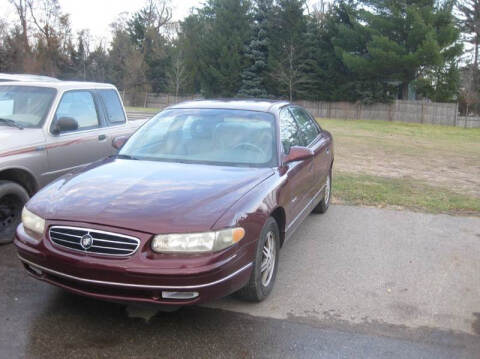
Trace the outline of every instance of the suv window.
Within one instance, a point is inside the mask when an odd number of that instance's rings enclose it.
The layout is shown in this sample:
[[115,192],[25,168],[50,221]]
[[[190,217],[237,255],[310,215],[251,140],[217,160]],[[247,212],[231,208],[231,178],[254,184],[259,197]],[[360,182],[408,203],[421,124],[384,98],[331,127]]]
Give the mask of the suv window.
[[313,120],[306,111],[301,108],[297,107],[291,107],[290,109],[298,123],[303,137],[307,145],[312,143],[318,135],[319,133],[318,127],[316,125]]
[[64,94],[58,106],[56,113],[56,119],[59,119],[63,117],[70,117],[74,119],[78,122],[78,130],[82,130],[99,127],[99,122],[95,104],[92,94],[88,91],[69,91]]
[[287,108],[281,110],[279,118],[280,135],[280,139],[282,143],[283,147],[284,153],[288,153],[291,146],[302,146],[303,144],[299,136],[298,126],[294,118]]
[[113,124],[118,124],[127,122],[124,113],[122,104],[120,100],[116,91],[112,89],[106,89],[104,90],[98,90],[98,93],[102,99],[105,107],[107,118],[108,123]]

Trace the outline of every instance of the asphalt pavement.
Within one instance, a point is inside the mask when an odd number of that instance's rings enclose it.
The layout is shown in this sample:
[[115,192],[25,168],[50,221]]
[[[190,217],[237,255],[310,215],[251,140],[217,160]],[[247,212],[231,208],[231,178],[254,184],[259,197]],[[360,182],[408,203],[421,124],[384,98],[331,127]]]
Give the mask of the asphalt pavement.
[[28,277],[19,263],[12,245],[0,247],[0,319],[0,358],[315,358],[480,358],[480,218],[458,217],[359,207],[332,206],[327,214],[310,216],[290,241],[282,249],[276,286],[270,297],[261,304],[244,303],[232,296],[201,307],[187,307],[171,313],[160,312],[156,306],[128,306],[76,296]]

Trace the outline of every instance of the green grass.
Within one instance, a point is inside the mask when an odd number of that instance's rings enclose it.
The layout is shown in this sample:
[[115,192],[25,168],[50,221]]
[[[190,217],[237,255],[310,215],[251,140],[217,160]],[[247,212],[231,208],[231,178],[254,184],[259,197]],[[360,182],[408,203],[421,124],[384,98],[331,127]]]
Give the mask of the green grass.
[[468,129],[457,127],[436,125],[412,123],[393,122],[370,120],[355,120],[327,119],[317,118],[318,122],[325,127],[334,127],[339,130],[341,129],[357,131],[362,130],[372,134],[377,134],[388,135],[392,134],[408,136],[412,136],[418,138],[426,138],[438,140],[445,140],[455,142],[466,140],[471,141],[477,141],[480,137],[480,128]]
[[335,198],[342,202],[349,204],[388,207],[399,207],[426,212],[480,216],[480,129],[467,129],[448,126],[365,120],[317,119],[321,126],[332,133],[335,141]]
[[425,124],[364,120],[318,119],[320,125],[331,131],[336,135],[340,137],[344,137],[356,141],[374,140],[382,143],[386,146],[390,146],[394,147],[401,146],[404,140],[413,145],[422,145],[434,149],[460,151],[467,152],[480,155],[480,128],[469,129],[447,126]]
[[125,107],[126,111],[129,112],[142,112],[153,113],[157,113],[161,111],[161,109],[159,108],[153,108],[135,107]]
[[357,175],[345,173],[335,173],[333,183],[333,192],[334,198],[342,203],[356,205],[362,205],[382,207],[395,207],[406,208],[412,210],[433,213],[462,214],[460,215],[480,215],[480,199],[469,196],[466,196],[440,187],[428,185],[420,181],[411,179],[401,178],[388,178],[369,175]]

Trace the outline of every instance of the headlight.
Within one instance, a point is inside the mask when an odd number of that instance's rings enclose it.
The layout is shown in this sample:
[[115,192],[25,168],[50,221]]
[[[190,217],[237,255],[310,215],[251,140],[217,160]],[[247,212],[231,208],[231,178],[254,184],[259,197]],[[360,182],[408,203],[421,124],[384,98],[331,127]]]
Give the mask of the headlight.
[[28,232],[35,234],[36,237],[43,234],[45,229],[45,220],[30,211],[25,207],[24,206],[22,213],[22,222],[25,229]]
[[242,228],[234,228],[214,232],[179,234],[161,234],[154,237],[152,244],[152,250],[155,252],[176,252],[187,253],[210,252],[218,251],[228,247],[240,241],[245,236],[245,230]]

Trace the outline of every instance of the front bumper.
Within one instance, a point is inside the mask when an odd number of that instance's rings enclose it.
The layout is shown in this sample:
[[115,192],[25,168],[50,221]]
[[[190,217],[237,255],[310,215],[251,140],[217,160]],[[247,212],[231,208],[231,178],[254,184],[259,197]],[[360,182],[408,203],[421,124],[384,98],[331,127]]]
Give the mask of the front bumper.
[[[221,253],[185,258],[153,258],[144,250],[140,250],[130,257],[124,258],[110,258],[73,252],[55,247],[48,237],[37,243],[24,231],[22,224],[17,229],[15,242],[20,260],[29,274],[33,277],[75,293],[100,299],[127,302],[146,302],[177,306],[196,304],[220,298],[232,293],[243,287],[248,281],[252,270],[253,244],[248,244],[239,248],[227,250]],[[142,242],[145,246],[146,238],[142,238]],[[172,292],[181,294],[172,296]]]

